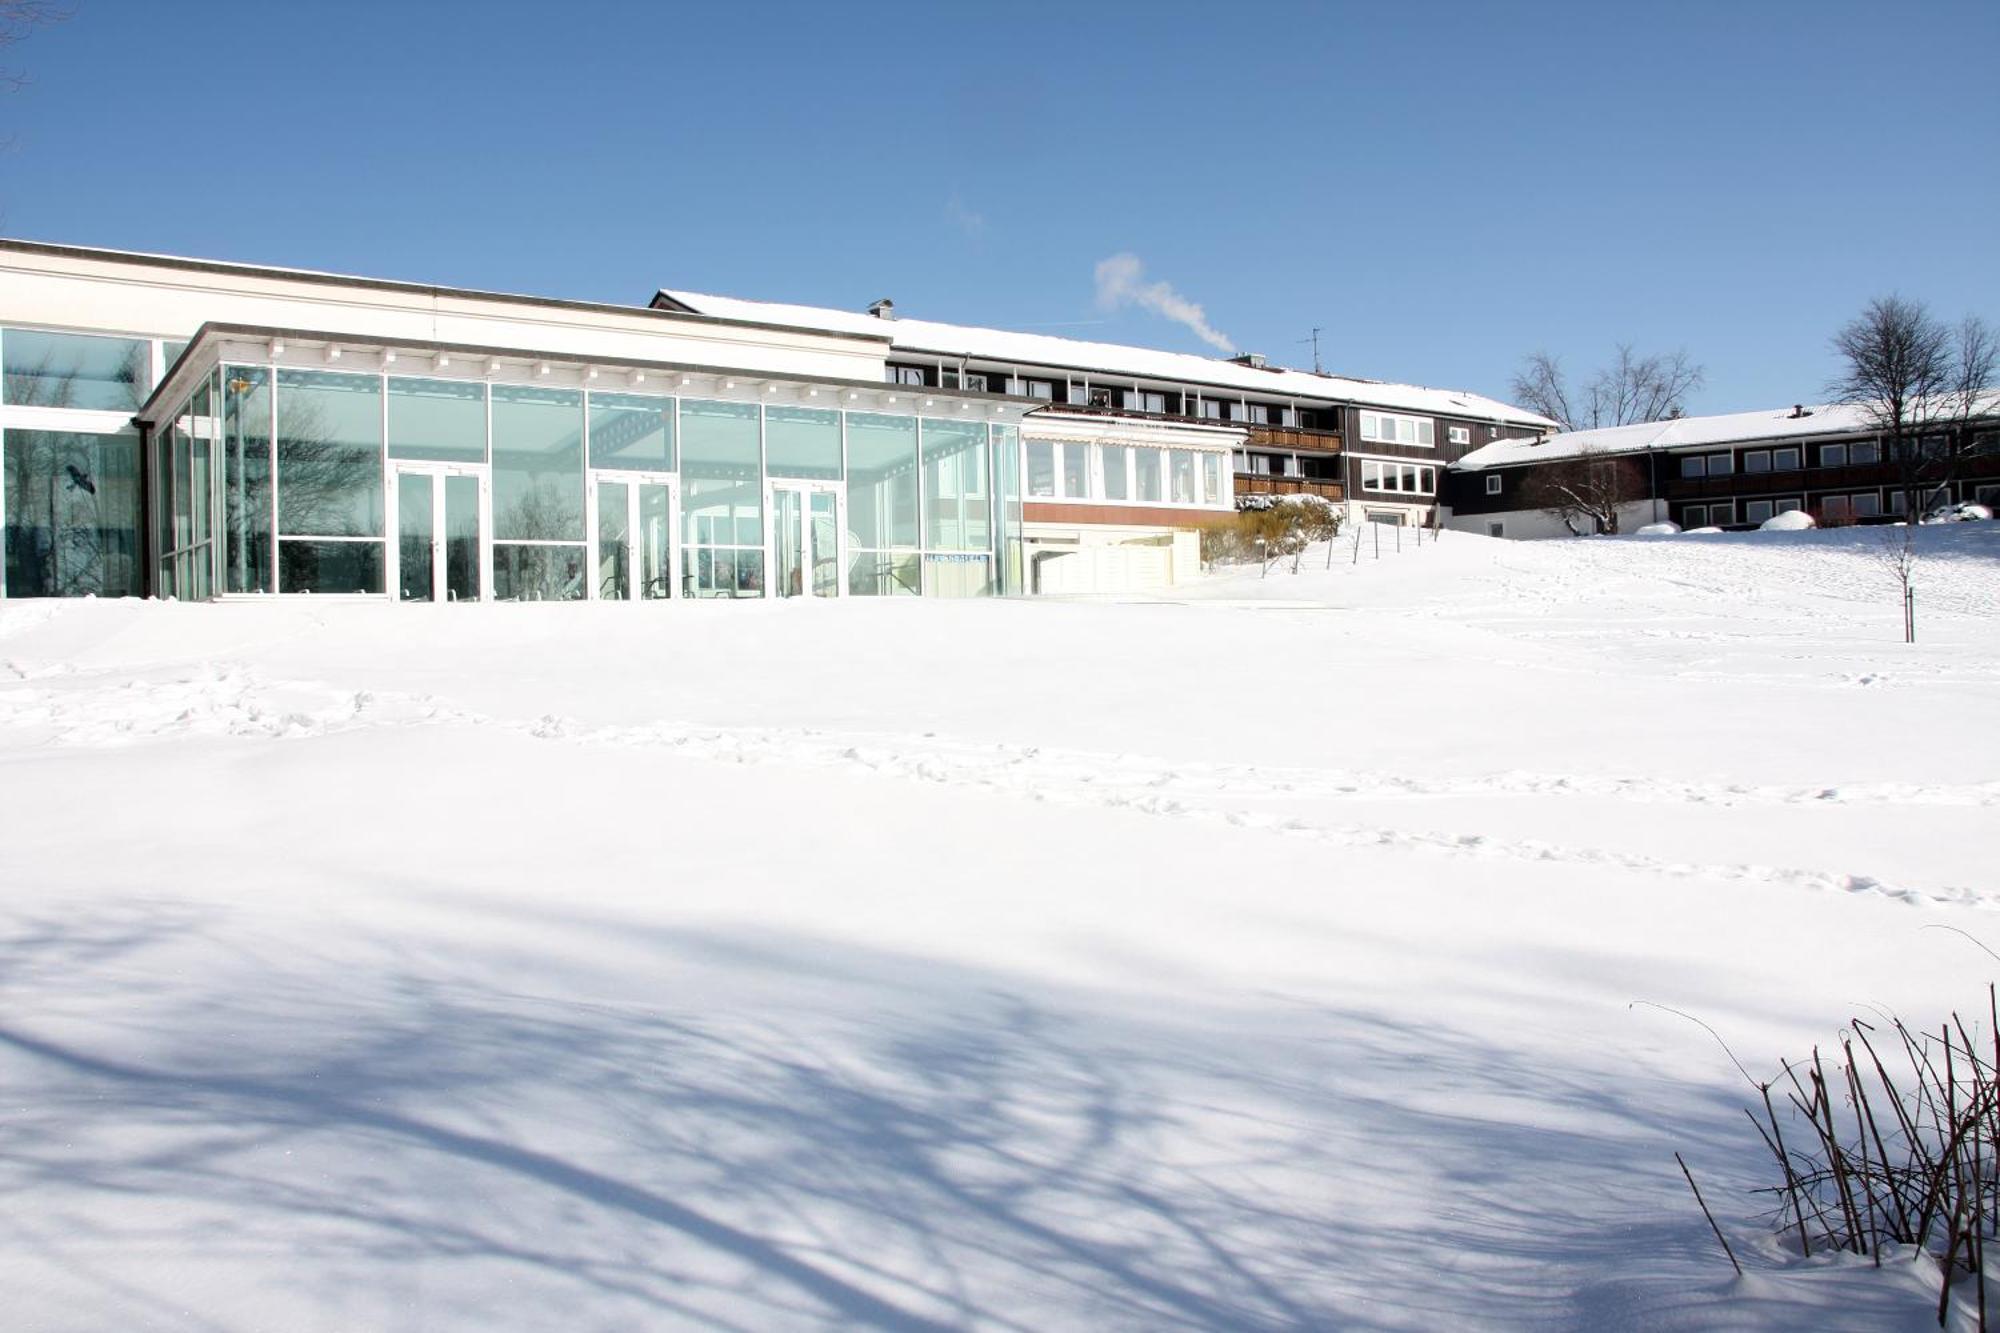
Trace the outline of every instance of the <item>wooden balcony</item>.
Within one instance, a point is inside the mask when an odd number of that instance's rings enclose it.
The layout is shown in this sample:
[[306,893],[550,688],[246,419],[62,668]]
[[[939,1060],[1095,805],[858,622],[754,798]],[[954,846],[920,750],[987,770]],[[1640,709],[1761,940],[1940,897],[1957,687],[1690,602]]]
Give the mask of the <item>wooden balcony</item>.
[[1236,495],[1272,495],[1311,494],[1337,503],[1344,500],[1344,488],[1340,481],[1237,472],[1234,476],[1234,491]]
[[1246,448],[1273,449],[1304,454],[1323,455],[1338,453],[1342,448],[1342,438],[1339,432],[1246,423],[1241,423],[1248,432]]

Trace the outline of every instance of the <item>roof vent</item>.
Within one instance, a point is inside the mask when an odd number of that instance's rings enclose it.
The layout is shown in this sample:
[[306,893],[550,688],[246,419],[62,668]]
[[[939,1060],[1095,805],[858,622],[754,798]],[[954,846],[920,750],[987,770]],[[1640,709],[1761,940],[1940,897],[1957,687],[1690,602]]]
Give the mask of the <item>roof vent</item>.
[[1801,404],[1795,404],[1790,416],[1791,419],[1800,419],[1813,415],[1812,411]]
[[893,301],[887,297],[873,303],[867,307],[867,314],[880,319],[891,320],[895,318]]
[[1253,368],[1266,368],[1266,359],[1263,354],[1251,352],[1242,354],[1229,359],[1234,363]]

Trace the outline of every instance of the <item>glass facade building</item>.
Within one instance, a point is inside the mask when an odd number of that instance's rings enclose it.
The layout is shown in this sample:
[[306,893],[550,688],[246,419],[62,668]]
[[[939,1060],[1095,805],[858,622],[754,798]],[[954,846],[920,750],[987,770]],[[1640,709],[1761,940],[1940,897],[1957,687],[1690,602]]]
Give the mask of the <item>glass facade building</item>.
[[384,596],[408,601],[995,595],[1021,590],[1020,430],[991,403],[941,395],[893,412],[873,387],[758,381],[751,397],[727,376],[667,377],[681,392],[655,392],[630,368],[572,366],[553,384],[545,367],[519,367],[534,383],[493,375],[454,377],[450,355],[433,355],[424,371],[400,375],[389,349],[355,350],[341,367],[251,361],[209,349],[207,369],[177,374],[174,406],[147,424],[149,529],[155,592],[181,598],[298,594]]

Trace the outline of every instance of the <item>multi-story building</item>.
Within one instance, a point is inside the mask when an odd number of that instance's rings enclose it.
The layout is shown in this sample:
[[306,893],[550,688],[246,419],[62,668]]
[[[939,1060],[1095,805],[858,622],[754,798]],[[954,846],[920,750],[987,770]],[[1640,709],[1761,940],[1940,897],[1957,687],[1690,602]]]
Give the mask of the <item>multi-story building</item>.
[[1546,420],[1473,395],[1279,369],[1251,357],[1227,360],[893,318],[889,305],[852,313],[662,291],[645,307],[526,297],[331,274],[0,240],[0,509],[6,525],[0,596],[156,593],[190,598],[306,593],[429,600],[891,595],[1109,591],[1177,580],[1199,566],[1197,529],[1248,496],[1314,493],[1382,522],[1434,522],[1442,467],[1481,442],[1547,428]]
[[1649,522],[1671,521],[1685,528],[1753,528],[1777,514],[1802,509],[1823,526],[1890,520],[1906,513],[1905,479],[1914,473],[1921,481],[1915,507],[1925,510],[1960,499],[2000,505],[2000,393],[1986,397],[1963,427],[1933,423],[1904,445],[1928,458],[1960,455],[1950,478],[1927,466],[1907,470],[1892,457],[1867,413],[1855,405],[1796,405],[1788,409],[1694,417],[1496,442],[1459,458],[1448,470],[1444,495],[1448,527],[1503,537],[1562,536],[1571,529],[1545,506],[1543,482],[1558,470],[1586,463],[1614,476],[1626,500],[1619,511],[1621,532]]

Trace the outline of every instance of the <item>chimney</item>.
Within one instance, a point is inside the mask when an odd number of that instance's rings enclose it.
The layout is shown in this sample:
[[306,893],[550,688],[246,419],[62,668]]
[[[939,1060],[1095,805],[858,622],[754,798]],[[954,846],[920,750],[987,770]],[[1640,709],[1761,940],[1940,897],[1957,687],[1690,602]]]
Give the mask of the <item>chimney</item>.
[[1243,354],[1230,358],[1231,362],[1253,368],[1266,368],[1266,358],[1262,353],[1243,353]]
[[891,320],[895,318],[893,301],[888,298],[882,298],[867,307],[867,314],[880,319]]
[[1812,412],[1802,404],[1795,404],[1793,409],[1790,415],[1791,419],[1799,419],[1811,416]]

